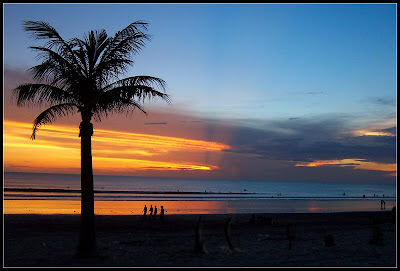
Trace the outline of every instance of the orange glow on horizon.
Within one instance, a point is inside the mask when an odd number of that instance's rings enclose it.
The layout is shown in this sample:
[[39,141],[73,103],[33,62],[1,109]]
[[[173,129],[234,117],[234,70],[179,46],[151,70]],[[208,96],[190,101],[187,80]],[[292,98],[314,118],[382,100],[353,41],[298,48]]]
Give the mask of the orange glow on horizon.
[[186,170],[208,170],[217,169],[217,166],[207,166],[197,165],[183,164],[163,162],[144,160],[132,159],[116,158],[94,157],[92,162],[98,167],[104,169],[111,169],[120,167],[121,168],[130,167],[134,167],[137,169],[145,170],[149,169],[156,170],[181,170],[179,169]]
[[389,132],[381,132],[373,131],[361,130],[357,130],[359,131],[354,131],[353,134],[357,136],[395,136],[395,135]]
[[[145,203],[149,209],[150,204],[158,206],[157,207],[159,211],[161,206],[164,206],[166,218],[172,214],[187,214],[194,212],[197,214],[208,214],[226,212],[228,207],[226,202],[220,201],[145,201],[99,201],[95,200],[95,215],[143,215],[143,208]],[[43,215],[54,214],[80,215],[81,211],[81,200],[57,200],[55,205],[55,200],[4,200],[4,214],[39,214]],[[235,210],[231,210],[233,213]]]
[[310,162],[304,162],[296,164],[295,166],[300,167],[317,167],[330,165],[335,166],[343,167],[350,166],[356,169],[369,170],[373,170],[389,172],[396,175],[397,163],[385,163],[369,162],[364,159],[342,159],[340,160],[321,160]]
[[[111,172],[120,171],[159,170],[191,170],[210,171],[220,168],[216,165],[210,165],[200,161],[184,161],[188,153],[211,152],[218,152],[231,147],[222,143],[173,137],[125,132],[114,131],[95,128],[92,140],[93,166],[95,170],[107,170]],[[53,125],[40,128],[39,135],[33,142],[29,137],[32,130],[32,124],[5,120],[4,125],[4,169],[22,169],[26,168],[30,171],[46,171],[63,169],[76,172],[80,167],[80,138],[78,137],[79,129],[67,126]]]

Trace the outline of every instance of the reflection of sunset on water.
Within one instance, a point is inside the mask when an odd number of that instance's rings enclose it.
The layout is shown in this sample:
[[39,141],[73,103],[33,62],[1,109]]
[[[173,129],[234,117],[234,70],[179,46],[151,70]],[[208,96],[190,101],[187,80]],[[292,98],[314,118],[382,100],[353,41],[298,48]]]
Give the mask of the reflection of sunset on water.
[[[192,213],[199,214],[206,214],[219,213],[223,212],[227,206],[226,202],[220,201],[137,201],[95,201],[95,215],[142,215],[144,206],[146,204],[149,210],[150,205],[157,206],[159,214],[162,205],[164,207],[166,214],[188,214]],[[7,214],[80,214],[81,202],[74,200],[4,200],[4,213]]]
[[[143,215],[143,208],[146,203],[149,212],[150,205],[157,206],[159,215],[162,205],[165,210],[165,215],[180,214],[224,214],[247,213],[289,213],[304,212],[308,213],[319,212],[335,212],[358,211],[380,211],[380,201],[374,200],[347,200],[343,201],[335,200],[278,200],[271,199],[267,200],[249,200],[241,201],[237,200],[199,201],[153,201],[149,200],[145,201],[95,201],[95,215]],[[76,200],[4,200],[4,214],[80,214],[81,202]],[[396,200],[386,200],[386,205],[387,209],[391,209],[396,204]]]

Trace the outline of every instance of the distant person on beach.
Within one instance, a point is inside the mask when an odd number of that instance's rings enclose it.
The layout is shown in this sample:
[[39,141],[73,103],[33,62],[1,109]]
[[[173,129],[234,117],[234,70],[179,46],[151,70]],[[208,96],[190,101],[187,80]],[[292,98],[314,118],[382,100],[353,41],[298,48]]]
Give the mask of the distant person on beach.
[[153,213],[153,207],[152,204],[149,210],[150,212],[150,219],[152,217]]
[[385,201],[383,200],[381,200],[381,209],[385,209]]
[[160,218],[161,222],[164,222],[164,213],[165,211],[162,205],[161,207],[160,214]]
[[144,218],[146,218],[147,210],[147,206],[145,205],[143,210],[144,214]]
[[157,207],[155,205],[154,212],[154,216],[158,215],[157,214]]

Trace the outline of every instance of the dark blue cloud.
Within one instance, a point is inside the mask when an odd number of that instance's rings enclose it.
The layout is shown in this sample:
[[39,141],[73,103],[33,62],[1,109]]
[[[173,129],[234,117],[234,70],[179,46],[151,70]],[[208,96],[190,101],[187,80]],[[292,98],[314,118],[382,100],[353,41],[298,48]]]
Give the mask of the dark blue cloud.
[[396,105],[396,101],[394,99],[388,98],[374,98],[372,101],[373,103],[385,106],[394,106]]
[[[351,126],[346,118],[335,118],[331,119],[322,119],[318,120],[312,119],[292,120],[276,121],[262,124],[265,129],[260,129],[245,127],[237,127],[233,132],[233,137],[229,143],[233,148],[227,152],[232,152],[253,154],[262,159],[268,159],[283,160],[297,162],[303,162],[319,160],[328,160],[352,158],[366,159],[368,161],[387,163],[395,163],[396,159],[396,136],[355,136],[350,133]],[[379,130],[393,133],[397,127],[390,127],[390,128]]]
[[152,122],[148,123],[143,123],[146,125],[165,125],[168,123],[166,122]]
[[306,93],[309,95],[312,95],[321,94],[324,92],[322,91],[311,91]]

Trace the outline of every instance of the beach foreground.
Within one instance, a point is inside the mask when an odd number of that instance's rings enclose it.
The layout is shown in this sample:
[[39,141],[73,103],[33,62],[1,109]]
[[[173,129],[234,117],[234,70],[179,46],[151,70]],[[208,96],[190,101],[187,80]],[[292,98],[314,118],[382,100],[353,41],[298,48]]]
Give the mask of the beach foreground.
[[[98,255],[89,259],[78,259],[73,256],[78,240],[80,215],[4,215],[4,267],[65,266],[119,266],[123,267],[158,266],[190,266],[197,267],[214,266],[218,267],[231,266],[267,267],[274,266],[327,266],[380,266],[396,267],[396,224],[392,222],[392,211],[380,211],[375,212],[260,214],[252,222],[252,214],[201,215],[205,253],[195,253],[195,230],[199,215],[166,215],[164,224],[158,219],[144,221],[142,216],[96,216]],[[234,251],[229,248],[225,235],[224,226],[228,217],[231,217],[230,228],[230,236]],[[382,242],[371,244],[370,239],[377,230],[382,234]],[[334,238],[334,246],[326,246],[324,240],[324,232]],[[290,250],[286,225],[292,224],[289,235],[293,237],[292,246]]]

